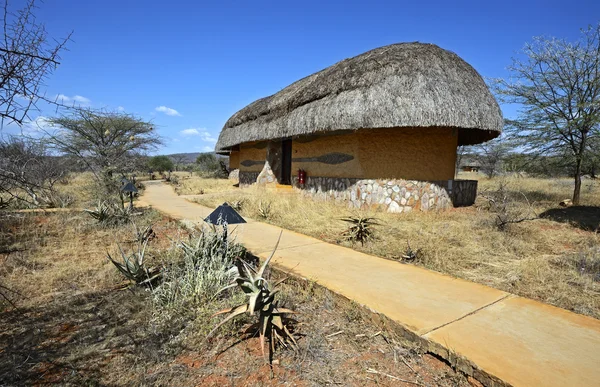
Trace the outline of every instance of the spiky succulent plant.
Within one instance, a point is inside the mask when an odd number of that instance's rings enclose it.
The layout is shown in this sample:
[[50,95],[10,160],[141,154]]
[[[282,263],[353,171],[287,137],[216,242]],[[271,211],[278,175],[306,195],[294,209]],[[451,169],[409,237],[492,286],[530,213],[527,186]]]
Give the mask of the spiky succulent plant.
[[148,269],[145,264],[145,257],[147,242],[147,240],[138,245],[138,249],[130,255],[126,255],[119,244],[119,251],[123,261],[122,263],[112,258],[111,254],[107,252],[107,257],[119,271],[128,279],[136,284],[142,285],[151,283],[161,275],[157,269]]
[[380,225],[377,218],[371,217],[364,217],[360,215],[339,219],[345,222],[350,223],[350,227],[342,233],[343,239],[352,243],[360,242],[362,246],[366,242],[374,238],[374,227]]
[[109,204],[104,201],[99,201],[95,209],[84,209],[84,212],[88,213],[94,219],[101,223],[105,223],[112,219],[114,215],[113,211]]
[[217,312],[213,316],[229,313],[227,317],[218,323],[208,335],[209,338],[219,327],[237,316],[247,313],[251,316],[257,314],[258,318],[258,330],[263,358],[265,355],[265,342],[267,338],[270,342],[269,353],[269,358],[271,362],[276,344],[289,347],[295,348],[297,344],[292,334],[288,328],[288,324],[284,315],[297,313],[292,310],[279,306],[275,296],[279,292],[277,288],[285,279],[279,281],[271,287],[268,281],[264,276],[265,270],[273,257],[279,243],[279,239],[273,252],[257,271],[241,259],[237,261],[236,265],[238,273],[232,284],[224,288],[220,292],[228,288],[240,287],[247,297],[246,303]]

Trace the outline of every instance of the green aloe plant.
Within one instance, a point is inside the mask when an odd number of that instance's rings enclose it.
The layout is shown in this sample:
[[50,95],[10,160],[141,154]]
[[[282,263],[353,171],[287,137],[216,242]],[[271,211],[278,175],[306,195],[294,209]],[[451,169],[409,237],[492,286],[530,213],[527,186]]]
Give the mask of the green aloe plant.
[[84,209],[84,212],[88,213],[94,219],[101,223],[105,223],[112,219],[114,215],[112,209],[107,202],[103,201],[99,201],[95,209]]
[[107,257],[120,272],[128,279],[136,284],[141,285],[149,284],[159,277],[161,273],[156,269],[148,269],[145,264],[145,256],[147,244],[147,240],[138,245],[138,250],[130,255],[128,256],[122,249],[119,244],[119,251],[123,261],[122,263],[112,258],[111,254],[107,252]]
[[360,215],[339,219],[345,222],[350,223],[350,227],[341,234],[344,239],[353,243],[358,242],[362,245],[366,242],[374,238],[374,228],[380,224],[377,218],[371,217],[364,217]]
[[258,329],[262,353],[265,358],[265,342],[268,338],[270,343],[269,352],[269,359],[271,363],[276,344],[288,347],[296,348],[297,344],[287,325],[285,314],[293,314],[297,312],[279,306],[276,297],[279,290],[277,288],[285,279],[279,281],[271,287],[268,281],[264,276],[265,270],[273,257],[279,243],[279,239],[274,249],[269,257],[257,271],[241,259],[236,260],[236,265],[238,273],[232,284],[220,290],[217,294],[228,288],[240,287],[247,297],[246,303],[217,312],[213,316],[230,313],[227,317],[216,325],[207,337],[209,337],[220,327],[237,316],[247,313],[252,316],[256,314],[258,318]]

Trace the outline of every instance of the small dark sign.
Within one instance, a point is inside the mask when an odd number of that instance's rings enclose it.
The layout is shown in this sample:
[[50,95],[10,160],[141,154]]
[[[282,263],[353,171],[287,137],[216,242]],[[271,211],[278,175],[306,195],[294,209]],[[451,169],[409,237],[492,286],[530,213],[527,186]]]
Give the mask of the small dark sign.
[[224,203],[216,208],[209,216],[204,219],[205,222],[210,223],[216,225],[220,225],[225,223],[230,225],[232,224],[247,223],[228,203]]

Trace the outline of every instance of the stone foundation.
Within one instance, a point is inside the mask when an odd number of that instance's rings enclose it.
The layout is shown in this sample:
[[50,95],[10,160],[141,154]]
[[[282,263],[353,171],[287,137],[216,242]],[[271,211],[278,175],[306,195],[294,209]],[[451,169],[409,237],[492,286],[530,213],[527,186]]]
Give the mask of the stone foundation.
[[[415,209],[423,211],[450,209],[454,206],[463,206],[473,204],[476,197],[477,181],[461,181],[457,180],[443,181],[424,181],[393,179],[362,179],[315,177],[307,177],[305,185],[301,188],[306,194],[323,199],[331,198],[342,201],[347,201],[349,206],[353,208],[368,208],[379,207],[393,213],[409,212]],[[293,177],[293,184],[298,188],[297,178]]]
[[250,185],[256,183],[258,177],[260,172],[254,172],[240,171],[239,174],[239,183],[241,186],[244,185]]

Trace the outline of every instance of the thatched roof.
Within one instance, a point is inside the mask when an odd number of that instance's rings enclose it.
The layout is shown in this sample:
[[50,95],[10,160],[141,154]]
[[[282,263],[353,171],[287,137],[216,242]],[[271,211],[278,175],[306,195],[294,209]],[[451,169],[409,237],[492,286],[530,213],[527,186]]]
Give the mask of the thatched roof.
[[500,134],[503,124],[503,118],[497,102],[476,70],[457,55],[432,44],[412,43],[401,43],[378,48],[352,58],[344,60],[294,83],[271,96],[257,100],[233,115],[225,124],[216,146],[218,152],[229,149],[239,144],[254,141],[292,137],[332,131],[398,127],[446,127],[459,128],[459,145],[480,143],[496,137]]

